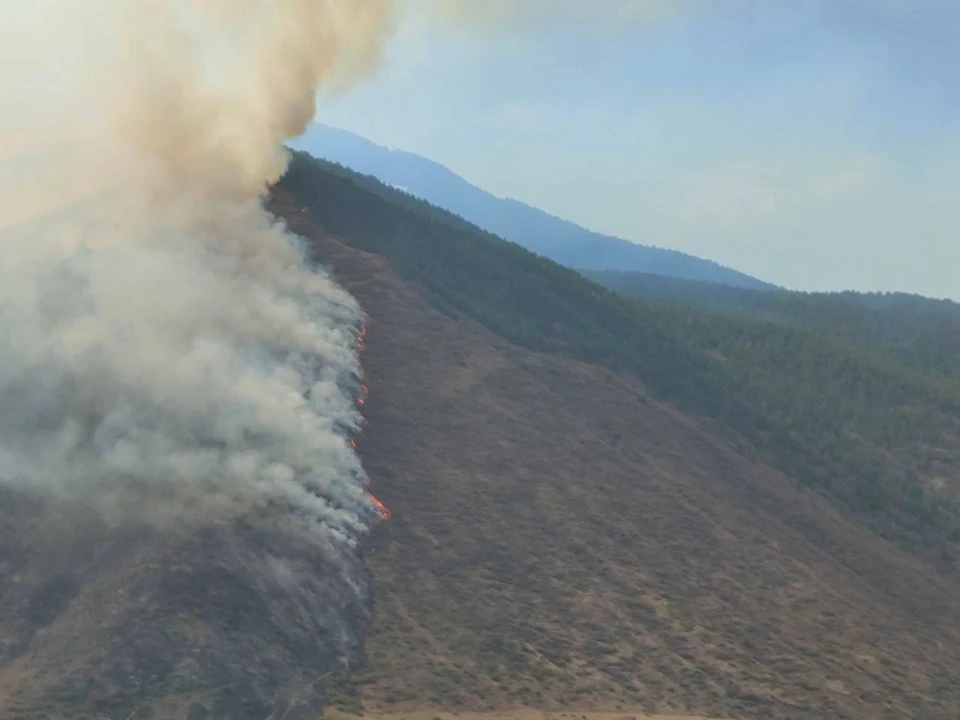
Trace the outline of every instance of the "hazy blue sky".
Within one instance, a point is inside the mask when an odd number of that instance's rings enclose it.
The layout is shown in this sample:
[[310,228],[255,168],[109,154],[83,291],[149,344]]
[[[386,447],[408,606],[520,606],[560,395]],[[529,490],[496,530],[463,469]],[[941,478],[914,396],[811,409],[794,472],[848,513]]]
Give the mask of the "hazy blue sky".
[[[802,289],[898,289],[960,299],[960,202],[960,1],[949,0],[653,0],[662,12],[629,13],[652,5],[650,0],[569,0],[555,4],[528,0],[527,7],[554,8],[554,12],[515,13],[501,22],[443,23],[423,12],[408,12],[387,50],[386,64],[371,80],[339,97],[321,99],[319,120],[357,132],[383,144],[427,155],[498,195],[515,197],[603,232],[706,256],[771,281]],[[473,0],[475,9],[493,8],[500,0]],[[591,6],[607,8],[606,16],[586,13]]]

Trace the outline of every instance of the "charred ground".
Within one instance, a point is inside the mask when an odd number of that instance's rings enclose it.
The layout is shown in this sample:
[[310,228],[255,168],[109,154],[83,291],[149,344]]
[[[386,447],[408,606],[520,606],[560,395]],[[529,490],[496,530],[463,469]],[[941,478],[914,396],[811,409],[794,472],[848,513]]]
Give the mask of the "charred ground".
[[267,522],[241,521],[188,533],[109,527],[78,508],[56,507],[9,492],[0,493],[0,717],[12,720],[144,719],[261,720],[280,710],[290,718],[313,719],[323,707],[322,678],[358,662],[371,608],[365,570],[349,552],[336,557],[322,553],[303,536]]

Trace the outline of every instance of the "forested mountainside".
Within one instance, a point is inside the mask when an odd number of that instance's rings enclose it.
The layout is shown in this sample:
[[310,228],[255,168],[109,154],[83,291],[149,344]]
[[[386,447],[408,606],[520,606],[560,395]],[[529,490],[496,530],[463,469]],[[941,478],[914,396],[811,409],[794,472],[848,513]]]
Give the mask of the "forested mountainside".
[[[724,326],[711,314],[622,298],[575,274],[422,203],[336,167],[298,156],[270,203],[370,314],[365,365],[371,390],[360,449],[375,486],[395,515],[365,546],[376,599],[364,670],[336,681],[330,695],[339,707],[356,712],[502,710],[520,707],[623,712],[680,712],[728,718],[952,718],[960,696],[952,671],[960,660],[960,585],[952,566],[954,508],[949,480],[932,484],[912,466],[925,442],[912,429],[890,441],[884,423],[908,418],[949,446],[954,411],[930,376],[796,328],[734,318]],[[941,452],[937,472],[952,478],[953,458]],[[781,347],[781,355],[754,353],[750,346]]]
[[860,293],[856,292],[812,293],[785,291],[760,292],[730,287],[715,283],[691,281],[642,273],[582,270],[585,276],[622,295],[643,300],[667,300],[678,306],[703,310],[730,316],[775,321],[883,352],[893,361],[930,373],[953,378],[960,376],[960,303],[895,292]]
[[641,271],[675,277],[714,281],[740,287],[770,289],[774,286],[718,263],[673,250],[634,243],[627,240],[597,233],[516,200],[498,197],[466,181],[444,166],[416,154],[388,149],[347,131],[315,123],[304,136],[291,143],[295,148],[377,178],[383,182],[452,212],[479,226],[566,266]]
[[960,492],[953,471],[960,458],[957,430],[960,419],[960,388],[941,375],[895,361],[889,353],[788,323],[755,318],[725,317],[693,307],[638,301],[620,296],[559,265],[470,226],[455,216],[342,168],[300,154],[280,187],[296,191],[316,223],[358,248],[387,258],[402,276],[422,287],[436,307],[451,315],[473,319],[508,340],[528,349],[597,364],[639,378],[656,396],[718,424],[743,455],[768,461],[803,485],[812,486],[874,530],[949,567],[954,566],[960,537],[956,500]]

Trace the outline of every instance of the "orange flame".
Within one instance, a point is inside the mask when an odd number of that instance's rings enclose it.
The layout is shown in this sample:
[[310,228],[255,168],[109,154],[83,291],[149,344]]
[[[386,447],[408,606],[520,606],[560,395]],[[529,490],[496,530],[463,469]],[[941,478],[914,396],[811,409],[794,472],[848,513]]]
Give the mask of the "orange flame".
[[379,500],[372,494],[368,493],[367,496],[368,500],[375,506],[381,518],[377,524],[391,520],[392,515],[389,509]]
[[[391,520],[392,515],[391,511],[378,499],[373,494],[368,492],[367,499],[377,510],[379,518],[375,525]],[[366,372],[361,368],[361,375],[362,381],[359,394],[356,400],[357,407],[362,409],[366,404],[370,389],[366,381]],[[362,353],[365,349],[365,341],[367,333],[367,325],[370,316],[364,311],[364,324],[359,328],[356,341],[358,352]],[[357,438],[353,436],[350,440],[351,446],[355,452],[358,446]],[[364,476],[364,484],[369,485],[369,476]]]

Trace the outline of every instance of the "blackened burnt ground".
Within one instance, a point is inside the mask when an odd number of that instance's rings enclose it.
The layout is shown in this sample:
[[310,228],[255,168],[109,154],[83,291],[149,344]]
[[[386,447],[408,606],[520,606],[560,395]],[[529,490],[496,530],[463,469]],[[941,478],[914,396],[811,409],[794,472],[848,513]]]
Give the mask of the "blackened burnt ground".
[[243,520],[183,533],[111,528],[73,508],[53,507],[7,490],[0,492],[0,717],[63,720],[132,718],[211,720],[263,720],[277,710],[287,718],[314,719],[322,706],[324,678],[359,661],[371,607],[368,576],[356,552],[324,550],[321,542],[272,522]]

